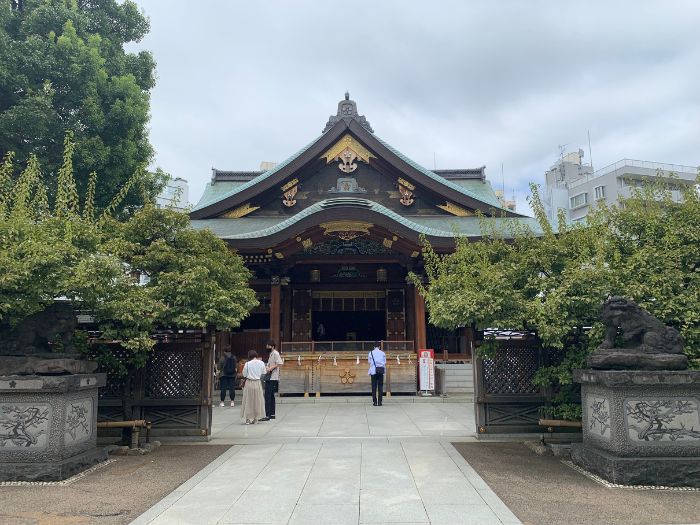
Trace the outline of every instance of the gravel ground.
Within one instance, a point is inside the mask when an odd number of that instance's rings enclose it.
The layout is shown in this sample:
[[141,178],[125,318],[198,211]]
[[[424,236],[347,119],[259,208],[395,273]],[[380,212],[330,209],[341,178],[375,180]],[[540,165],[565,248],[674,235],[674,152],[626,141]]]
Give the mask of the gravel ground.
[[0,523],[7,525],[52,525],[95,524],[106,525],[127,524],[191,477],[230,447],[213,445],[209,446],[163,445],[151,454],[142,456],[118,456],[116,461],[66,486],[34,486],[0,487]]
[[539,456],[519,443],[453,443],[455,447],[511,510],[525,525],[538,524],[557,525],[592,524],[599,525],[694,524],[700,522],[700,492],[682,492],[643,490],[609,489],[589,479],[561,463],[559,459],[552,456]]

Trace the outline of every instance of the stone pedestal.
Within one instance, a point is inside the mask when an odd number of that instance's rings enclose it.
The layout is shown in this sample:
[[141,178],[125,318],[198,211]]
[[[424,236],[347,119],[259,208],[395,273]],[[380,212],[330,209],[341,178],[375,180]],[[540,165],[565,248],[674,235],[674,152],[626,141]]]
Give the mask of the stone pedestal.
[[28,375],[0,376],[0,481],[55,481],[65,479],[107,458],[106,450],[96,448],[96,423],[98,386],[104,386],[105,374],[77,374],[75,375],[49,376]]
[[576,370],[573,379],[582,384],[583,428],[583,443],[574,446],[571,459],[581,467],[613,483],[629,485],[651,485],[700,487],[700,371],[648,371]]

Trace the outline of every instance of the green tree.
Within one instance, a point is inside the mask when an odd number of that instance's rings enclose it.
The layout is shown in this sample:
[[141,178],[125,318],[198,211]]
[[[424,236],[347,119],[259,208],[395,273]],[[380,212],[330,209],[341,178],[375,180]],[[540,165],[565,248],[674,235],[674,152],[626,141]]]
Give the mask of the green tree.
[[[574,415],[579,411],[571,406],[578,388],[572,385],[572,369],[584,366],[586,355],[601,342],[602,332],[599,320],[600,306],[610,294],[629,297],[666,323],[678,328],[685,339],[685,350],[691,360],[700,358],[700,206],[697,189],[693,186],[683,187],[682,203],[674,202],[668,181],[660,179],[613,206],[603,206],[590,215],[587,224],[569,225],[560,216],[558,230],[554,231],[547,220],[536,187],[532,187],[531,203],[542,232],[536,235],[511,221],[507,228],[511,241],[492,229],[488,219],[482,218],[482,228],[487,234],[482,242],[472,242],[457,236],[455,253],[443,256],[434,252],[428,243],[424,244],[425,268],[428,280],[424,285],[416,275],[411,277],[425,297],[431,323],[441,327],[473,326],[478,330],[489,328],[535,330],[545,347],[565,350],[562,364],[541,368],[534,381],[558,393],[552,401],[560,407],[560,414]],[[488,341],[483,350],[494,349]]]
[[132,385],[137,370],[144,366],[155,342],[151,335],[156,330],[216,327],[225,329],[237,326],[257,303],[254,291],[248,285],[250,274],[239,257],[209,231],[191,229],[186,215],[148,203],[120,221],[111,214],[123,199],[140,184],[140,177],[131,178],[102,213],[96,214],[93,199],[97,186],[94,174],[90,179],[84,200],[79,197],[72,169],[73,142],[66,138],[64,160],[59,172],[55,198],[47,198],[46,186],[40,178],[38,161],[33,155],[21,175],[13,180],[13,155],[8,154],[0,169],[0,333],[51,304],[59,297],[65,297],[78,308],[92,313],[105,341],[118,341],[126,353],[125,359],[118,360],[104,347],[97,345],[97,359],[124,377],[124,416],[130,419]]
[[[86,192],[90,172],[97,171],[101,178],[95,194],[95,205],[99,208],[108,205],[112,197],[138,169],[149,164],[154,154],[148,139],[148,129],[150,92],[155,82],[155,63],[150,53],[143,51],[137,54],[124,52],[125,43],[140,41],[149,29],[149,22],[132,0],[24,0],[24,2],[0,2],[0,157],[12,150],[21,166],[34,154],[42,167],[49,194],[55,193],[57,174],[63,158],[63,138],[68,130],[75,134],[74,168],[77,187],[81,193]],[[162,188],[163,178],[161,173],[156,176],[144,176],[143,186],[149,195],[154,196]],[[139,203],[141,195],[132,192],[122,205]]]

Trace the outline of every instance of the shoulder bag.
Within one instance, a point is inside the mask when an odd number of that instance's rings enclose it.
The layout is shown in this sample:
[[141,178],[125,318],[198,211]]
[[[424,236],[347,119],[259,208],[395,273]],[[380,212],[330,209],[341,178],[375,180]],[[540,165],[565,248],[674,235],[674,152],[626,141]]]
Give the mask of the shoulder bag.
[[379,367],[377,366],[374,358],[373,351],[371,351],[370,354],[372,358],[372,360],[375,366],[375,373],[383,375],[385,372],[385,367]]

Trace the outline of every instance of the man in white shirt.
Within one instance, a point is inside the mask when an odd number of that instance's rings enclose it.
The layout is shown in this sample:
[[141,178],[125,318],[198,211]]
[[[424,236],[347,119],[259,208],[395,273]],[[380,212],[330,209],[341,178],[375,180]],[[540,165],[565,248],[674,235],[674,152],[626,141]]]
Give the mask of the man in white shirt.
[[269,378],[265,383],[265,405],[266,417],[261,419],[261,421],[267,421],[271,419],[275,419],[275,404],[276,406],[275,393],[279,390],[280,367],[283,363],[282,359],[274,341],[270,340],[266,346],[269,352],[269,356],[266,369],[266,373],[270,374]]
[[373,405],[376,406],[382,406],[382,400],[384,376],[386,365],[386,355],[380,348],[380,343],[376,343],[374,349],[368,353],[368,359],[369,369],[368,373],[371,377]]

